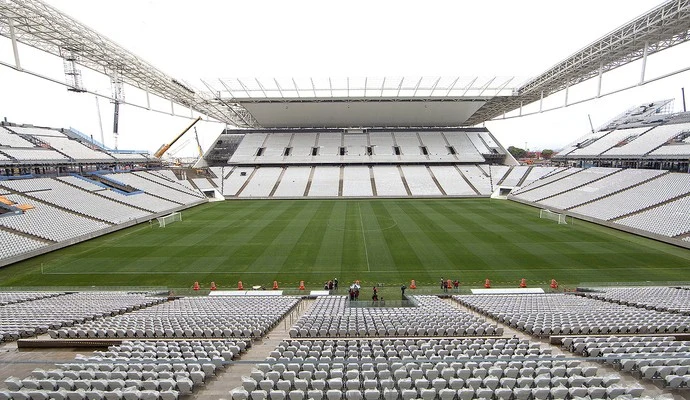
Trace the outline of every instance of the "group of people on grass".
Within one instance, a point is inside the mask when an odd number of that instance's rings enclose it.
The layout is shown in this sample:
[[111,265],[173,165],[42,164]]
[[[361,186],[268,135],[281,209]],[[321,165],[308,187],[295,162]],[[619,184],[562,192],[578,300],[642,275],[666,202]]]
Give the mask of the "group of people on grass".
[[338,279],[336,278],[332,279],[334,280],[330,280],[324,283],[324,290],[337,290],[338,288]]
[[450,279],[445,280],[442,276],[440,282],[441,289],[445,292],[447,292],[451,290],[451,289],[455,289],[455,291],[459,291],[459,287],[460,283],[459,280],[455,280],[451,281]]

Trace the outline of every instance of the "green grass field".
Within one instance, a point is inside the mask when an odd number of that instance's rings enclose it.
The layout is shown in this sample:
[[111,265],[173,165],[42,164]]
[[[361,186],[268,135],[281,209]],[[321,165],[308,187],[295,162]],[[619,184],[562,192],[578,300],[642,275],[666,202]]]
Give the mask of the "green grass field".
[[211,280],[223,288],[235,288],[239,279],[247,285],[270,285],[275,279],[285,288],[296,288],[300,280],[305,280],[309,289],[319,289],[326,280],[338,277],[342,283],[360,279],[365,285],[380,282],[393,286],[415,279],[418,285],[436,285],[441,277],[460,280],[466,285],[478,287],[488,277],[495,285],[514,286],[524,277],[530,285],[546,285],[553,277],[563,284],[572,285],[582,282],[670,282],[684,280],[690,275],[690,251],[581,221],[566,226],[538,218],[539,209],[507,201],[480,199],[418,199],[398,200],[375,199],[371,200],[261,200],[229,201],[207,204],[183,212],[183,221],[164,228],[143,224],[0,269],[0,286],[163,286],[173,288],[188,288],[197,280],[206,288]]

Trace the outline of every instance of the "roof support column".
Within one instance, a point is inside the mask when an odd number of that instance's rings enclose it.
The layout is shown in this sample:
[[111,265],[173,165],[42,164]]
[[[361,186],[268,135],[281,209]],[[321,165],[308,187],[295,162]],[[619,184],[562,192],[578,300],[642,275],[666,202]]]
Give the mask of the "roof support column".
[[567,85],[565,89],[565,94],[564,107],[567,107],[568,105],[568,99],[569,89],[569,85]]
[[14,55],[15,65],[17,70],[22,71],[19,55],[15,31],[14,22],[12,18],[8,18],[8,22],[11,41],[13,51]]
[[519,112],[519,116],[522,116],[523,108],[523,101],[521,101],[520,104]]
[[148,87],[145,88],[146,97],[146,101],[147,107],[146,105],[147,110],[151,110],[150,99],[150,93]]
[[540,97],[539,111],[542,112],[543,110],[543,102],[544,96],[544,92],[542,89]]
[[598,81],[597,96],[595,97],[599,98],[601,95],[602,82],[603,74],[603,62],[600,62],[599,70],[598,75]]
[[642,63],[641,67],[641,71],[640,80],[638,85],[642,85],[644,83],[645,79],[645,75],[646,65],[648,54],[649,42],[645,40],[644,45]]

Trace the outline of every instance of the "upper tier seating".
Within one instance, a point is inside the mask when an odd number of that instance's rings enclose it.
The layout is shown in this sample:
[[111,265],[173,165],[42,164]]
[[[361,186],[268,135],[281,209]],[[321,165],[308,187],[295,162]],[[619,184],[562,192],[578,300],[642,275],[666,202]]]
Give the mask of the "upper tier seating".
[[4,128],[0,126],[0,147],[20,147],[29,148],[34,147],[34,145],[20,136],[11,132]]
[[29,163],[38,161],[45,162],[68,162],[69,160],[67,157],[53,150],[41,148],[2,148],[2,152],[15,159],[20,163]]
[[596,141],[589,143],[585,146],[576,149],[569,154],[570,157],[590,157],[597,156],[609,150],[626,138],[635,136],[641,134],[649,129],[649,127],[644,128],[640,128],[620,129],[609,132],[605,132],[605,134]]
[[663,145],[682,131],[690,128],[690,124],[673,124],[657,126],[619,147],[615,147],[603,154],[606,156],[639,156],[647,154],[659,147]]
[[360,133],[325,131],[327,132],[250,132],[245,135],[229,161],[230,164],[247,164],[258,165],[262,164],[329,163],[337,164],[351,162],[385,163],[436,162],[485,162],[484,154],[491,155],[504,154],[501,148],[487,132],[443,131],[407,131],[375,131]]
[[41,136],[39,138],[50,145],[54,149],[68,156],[73,159],[83,161],[98,161],[102,162],[113,161],[113,157],[106,153],[90,149],[76,140],[69,139],[65,137]]

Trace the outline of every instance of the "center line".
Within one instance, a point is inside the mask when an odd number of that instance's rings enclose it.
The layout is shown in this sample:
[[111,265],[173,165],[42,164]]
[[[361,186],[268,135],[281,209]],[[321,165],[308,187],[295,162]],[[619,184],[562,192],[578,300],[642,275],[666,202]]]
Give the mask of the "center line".
[[369,262],[367,246],[366,241],[365,230],[363,225],[363,221],[361,211],[361,205],[362,204],[358,203],[360,222],[362,229],[363,242],[365,251],[365,255],[367,263],[367,271],[370,272],[370,266]]

